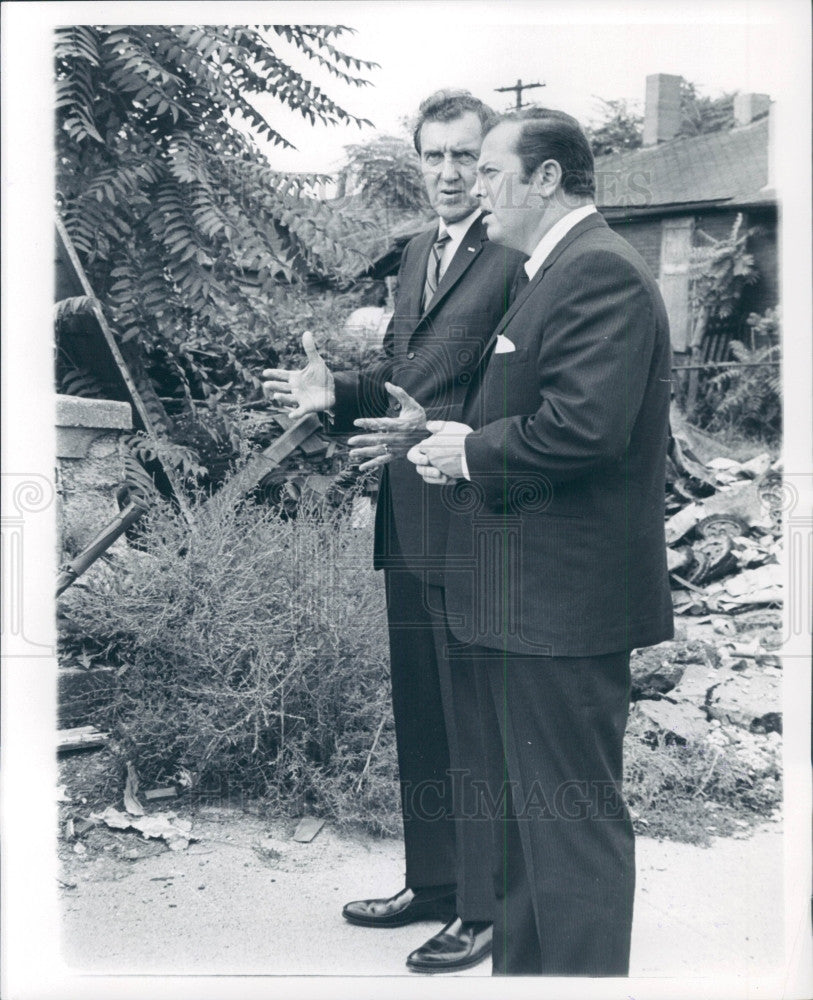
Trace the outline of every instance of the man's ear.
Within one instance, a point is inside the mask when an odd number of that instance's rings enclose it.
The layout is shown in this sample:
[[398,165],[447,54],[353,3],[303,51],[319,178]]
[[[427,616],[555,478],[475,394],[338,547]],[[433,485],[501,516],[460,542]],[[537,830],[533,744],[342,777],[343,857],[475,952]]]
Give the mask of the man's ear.
[[562,176],[562,167],[555,159],[549,159],[542,162],[535,170],[532,176],[532,182],[533,190],[544,197],[550,198],[561,184]]

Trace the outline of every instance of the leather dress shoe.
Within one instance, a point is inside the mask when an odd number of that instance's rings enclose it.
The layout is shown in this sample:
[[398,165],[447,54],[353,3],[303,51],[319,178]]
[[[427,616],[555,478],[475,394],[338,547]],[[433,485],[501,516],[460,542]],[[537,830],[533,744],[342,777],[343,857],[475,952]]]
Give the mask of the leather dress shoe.
[[343,916],[351,923],[363,926],[376,927],[398,927],[422,920],[448,920],[454,916],[456,904],[454,887],[446,886],[414,889],[407,888],[392,897],[385,899],[371,899],[354,901],[345,905],[342,911]]
[[483,960],[492,952],[492,924],[484,922],[466,922],[456,917],[437,934],[408,956],[406,964],[412,970],[424,973],[435,973],[456,971],[471,967]]

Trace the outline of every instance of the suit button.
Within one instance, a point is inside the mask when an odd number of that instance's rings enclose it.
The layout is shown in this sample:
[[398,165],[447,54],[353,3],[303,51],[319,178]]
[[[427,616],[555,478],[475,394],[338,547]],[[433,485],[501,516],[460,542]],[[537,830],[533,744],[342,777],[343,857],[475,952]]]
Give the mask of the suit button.
[[415,358],[415,351],[411,351],[407,353],[406,357],[411,360]]

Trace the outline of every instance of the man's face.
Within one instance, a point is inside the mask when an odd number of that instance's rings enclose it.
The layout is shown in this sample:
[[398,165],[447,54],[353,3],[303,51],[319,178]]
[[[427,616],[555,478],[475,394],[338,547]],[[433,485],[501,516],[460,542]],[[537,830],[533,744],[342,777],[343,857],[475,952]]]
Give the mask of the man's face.
[[537,243],[536,234],[544,212],[544,203],[530,178],[528,182],[522,180],[523,174],[522,163],[514,148],[521,126],[513,122],[506,122],[497,126],[488,133],[483,142],[477,170],[477,181],[473,192],[485,214],[484,220],[489,240],[529,253]]
[[471,192],[476,176],[477,161],[482,140],[482,131],[479,118],[475,112],[465,112],[461,117],[448,121],[432,121],[424,123],[420,133],[421,155],[421,167],[430,204],[444,222],[451,223],[461,220],[475,210],[478,202]]

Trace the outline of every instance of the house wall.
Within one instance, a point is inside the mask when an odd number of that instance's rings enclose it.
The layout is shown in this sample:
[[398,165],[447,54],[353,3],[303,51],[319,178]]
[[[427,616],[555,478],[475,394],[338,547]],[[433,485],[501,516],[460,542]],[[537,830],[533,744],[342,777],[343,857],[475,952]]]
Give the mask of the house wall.
[[621,220],[609,222],[610,227],[629,242],[643,258],[656,277],[660,270],[661,232],[661,217],[654,217],[640,220]]
[[[744,291],[744,313],[757,312],[761,313],[777,304],[779,297],[776,208],[771,206],[743,211],[745,227],[760,227],[760,231],[751,240],[750,248],[759,272],[759,281]],[[661,277],[663,237],[663,222],[667,219],[676,220],[682,217],[678,214],[665,214],[661,216],[609,221],[610,226],[627,240],[641,255],[656,277]],[[728,237],[738,213],[736,209],[693,213],[694,225],[694,245],[702,245],[703,241],[698,229],[716,239]],[[675,349],[680,351],[683,345],[674,344]]]

